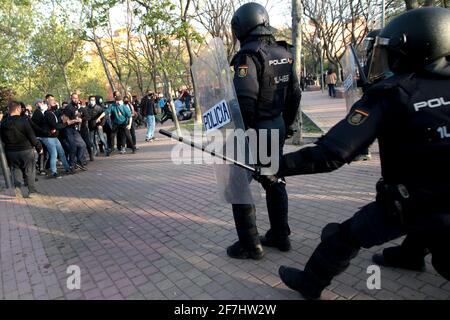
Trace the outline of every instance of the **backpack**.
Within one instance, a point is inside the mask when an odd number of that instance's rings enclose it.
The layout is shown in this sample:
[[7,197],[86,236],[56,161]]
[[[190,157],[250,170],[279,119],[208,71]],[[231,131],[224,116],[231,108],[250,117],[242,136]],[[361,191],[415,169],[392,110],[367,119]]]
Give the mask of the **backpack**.
[[128,115],[127,111],[124,109],[124,105],[112,105],[111,108],[111,112],[112,116],[113,124],[120,125],[126,124],[128,121],[129,120],[127,115]]

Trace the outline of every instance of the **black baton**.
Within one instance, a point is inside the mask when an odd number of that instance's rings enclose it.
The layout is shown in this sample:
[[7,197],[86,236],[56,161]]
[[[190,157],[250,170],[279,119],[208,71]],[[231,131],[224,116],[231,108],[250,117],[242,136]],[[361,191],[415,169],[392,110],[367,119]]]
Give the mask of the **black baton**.
[[250,171],[254,173],[257,171],[255,168],[240,162],[233,159],[217,153],[215,151],[209,150],[203,145],[200,145],[188,139],[181,137],[180,137],[173,133],[163,129],[160,129],[159,132],[160,133],[168,137],[172,138],[192,147],[203,151],[211,155],[222,159],[233,164]]
[[[172,138],[192,147],[198,149],[211,155],[222,159],[249,171],[253,173],[259,172],[260,171],[251,166],[247,165],[218,153],[215,152],[211,150],[208,150],[204,145],[200,145],[188,139],[181,137],[180,137],[173,133],[163,129],[160,129],[159,132],[160,133],[168,137]],[[278,178],[276,183],[284,184],[285,186],[286,182],[281,178]]]

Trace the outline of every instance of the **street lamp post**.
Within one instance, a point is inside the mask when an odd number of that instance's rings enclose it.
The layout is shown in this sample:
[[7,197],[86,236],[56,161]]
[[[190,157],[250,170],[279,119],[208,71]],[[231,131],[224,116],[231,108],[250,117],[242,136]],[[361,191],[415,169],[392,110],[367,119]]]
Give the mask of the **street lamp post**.
[[381,28],[384,28],[385,26],[385,0],[382,0],[382,9],[381,24]]

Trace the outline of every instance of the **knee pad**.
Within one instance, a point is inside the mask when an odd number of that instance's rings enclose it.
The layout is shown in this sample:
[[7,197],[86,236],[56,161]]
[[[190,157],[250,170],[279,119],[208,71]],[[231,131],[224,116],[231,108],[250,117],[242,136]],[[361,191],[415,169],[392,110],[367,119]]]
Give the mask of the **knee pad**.
[[340,230],[340,224],[338,223],[328,223],[322,230],[321,237],[321,241],[324,242],[328,239],[334,235],[336,235]]
[[321,240],[323,245],[323,251],[328,255],[333,256],[336,258],[349,257],[347,258],[351,259],[356,256],[360,248],[359,244],[354,238],[351,232],[350,224],[348,220],[342,224],[336,223],[331,223],[325,226],[323,230],[322,229]]

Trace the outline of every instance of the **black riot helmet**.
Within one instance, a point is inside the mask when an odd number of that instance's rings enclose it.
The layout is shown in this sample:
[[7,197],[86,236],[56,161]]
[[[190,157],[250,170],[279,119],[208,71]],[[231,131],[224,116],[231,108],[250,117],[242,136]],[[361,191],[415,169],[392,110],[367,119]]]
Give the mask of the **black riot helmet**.
[[386,48],[388,52],[388,64],[391,71],[395,73],[402,72],[411,72],[423,70],[429,64],[436,60],[450,56],[450,10],[438,7],[425,7],[415,9],[408,11],[393,19],[380,33],[375,45]]
[[232,31],[234,35],[240,42],[249,36],[253,35],[258,36],[267,35],[271,35],[277,30],[269,25],[269,16],[265,8],[261,5],[257,3],[251,2],[243,5],[237,9],[233,16],[231,21]]

